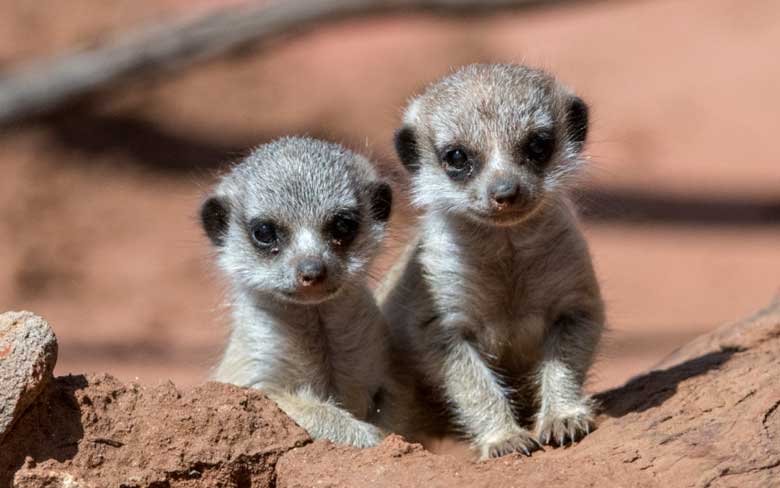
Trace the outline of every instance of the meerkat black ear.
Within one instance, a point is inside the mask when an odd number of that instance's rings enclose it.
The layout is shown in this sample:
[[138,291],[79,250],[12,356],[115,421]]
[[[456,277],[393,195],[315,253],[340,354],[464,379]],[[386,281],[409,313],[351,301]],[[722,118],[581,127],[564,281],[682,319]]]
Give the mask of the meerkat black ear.
[[577,151],[581,150],[587,137],[589,121],[589,109],[585,102],[580,98],[576,96],[572,96],[569,103],[566,120],[568,129],[569,139],[575,144]]
[[399,158],[407,170],[412,173],[416,172],[419,168],[420,164],[420,159],[415,130],[410,126],[407,125],[396,131],[394,139],[395,148]]
[[372,217],[379,221],[386,222],[391,214],[392,204],[392,189],[386,182],[374,183],[371,190],[370,203]]
[[222,198],[215,196],[211,196],[201,205],[200,215],[201,223],[208,237],[215,246],[222,246],[228,229],[230,210],[228,203]]

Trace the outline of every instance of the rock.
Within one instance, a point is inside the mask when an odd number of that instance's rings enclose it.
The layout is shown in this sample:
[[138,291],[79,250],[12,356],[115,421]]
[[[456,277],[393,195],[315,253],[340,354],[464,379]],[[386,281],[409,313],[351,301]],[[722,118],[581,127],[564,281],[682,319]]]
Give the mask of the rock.
[[53,470],[47,470],[35,468],[24,468],[16,473],[14,477],[14,486],[19,488],[28,487],[63,488],[92,488],[93,485],[88,484],[82,480],[76,478],[72,475],[66,472]]
[[378,447],[360,450],[323,441],[314,442],[259,391],[212,383],[181,393],[170,383],[155,387],[128,386],[108,376],[59,378],[49,384],[36,403],[25,412],[0,446],[0,486],[14,485],[34,488],[66,486],[189,487],[308,487],[421,486],[432,487],[555,486],[559,488],[586,486],[774,486],[780,477],[780,322],[780,305],[776,304],[751,319],[715,331],[679,349],[659,367],[619,388],[597,395],[602,408],[597,430],[573,447],[561,449],[547,448],[529,458],[516,455],[478,463],[455,456],[434,454],[392,435]]
[[25,480],[20,486],[45,487],[47,479],[61,479],[65,473],[84,486],[123,486],[127,487],[176,486],[268,487],[273,485],[275,464],[282,453],[310,442],[309,436],[259,391],[211,382],[182,394],[170,382],[154,387],[123,384],[109,375],[91,377],[71,376],[56,379],[21,419],[0,447],[0,486],[9,486],[14,471],[16,481]]
[[15,421],[43,390],[50,379],[57,359],[57,344],[55,335],[45,320],[29,312],[8,312],[0,315],[0,443]]

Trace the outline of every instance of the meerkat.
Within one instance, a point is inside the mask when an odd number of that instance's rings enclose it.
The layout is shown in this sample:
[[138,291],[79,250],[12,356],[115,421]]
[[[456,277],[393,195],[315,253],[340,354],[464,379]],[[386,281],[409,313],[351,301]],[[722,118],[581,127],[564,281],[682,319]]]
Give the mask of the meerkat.
[[413,375],[421,404],[414,416],[429,411],[434,419],[417,423],[434,434],[458,432],[468,438],[484,459],[516,452],[528,455],[543,444],[562,445],[577,441],[594,428],[594,405],[582,390],[605,322],[604,307],[586,243],[577,226],[577,219],[567,192],[584,162],[582,151],[588,130],[588,108],[584,101],[543,71],[520,65],[469,65],[434,83],[408,104],[394,141],[398,156],[411,175],[410,192],[412,203],[422,210],[419,237],[396,281],[380,304],[391,327],[396,362]]
[[386,376],[387,326],[367,285],[367,268],[379,249],[391,209],[392,189],[379,176],[369,160],[336,144],[308,138],[288,137],[260,146],[222,178],[201,207],[201,223],[215,250],[218,265],[229,280],[232,309],[232,329],[224,355],[213,376],[214,380],[261,389],[312,436],[359,447],[375,446],[384,436],[383,431],[370,422],[376,413],[375,400]]

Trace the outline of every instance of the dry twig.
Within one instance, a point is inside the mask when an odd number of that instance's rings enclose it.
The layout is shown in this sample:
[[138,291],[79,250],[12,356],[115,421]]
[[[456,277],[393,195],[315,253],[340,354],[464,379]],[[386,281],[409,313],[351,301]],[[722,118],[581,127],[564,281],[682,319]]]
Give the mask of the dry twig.
[[498,8],[525,7],[551,3],[556,0],[288,0],[269,3],[250,2],[232,6],[192,19],[174,21],[123,35],[107,45],[36,62],[0,80],[0,126],[25,118],[50,112],[68,103],[133,79],[176,71],[251,44],[259,44],[282,34],[299,33],[323,22],[358,16],[426,11],[456,14],[489,12]]

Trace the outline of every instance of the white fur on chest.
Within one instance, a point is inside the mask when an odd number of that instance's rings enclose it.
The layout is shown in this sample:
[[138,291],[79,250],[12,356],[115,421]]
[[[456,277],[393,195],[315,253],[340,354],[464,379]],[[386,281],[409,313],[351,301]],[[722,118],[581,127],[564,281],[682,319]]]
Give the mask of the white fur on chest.
[[269,307],[246,298],[234,303],[234,328],[222,361],[215,374],[217,380],[268,390],[279,390],[293,392],[305,389],[324,399],[330,398],[361,417],[366,414],[373,395],[381,383],[386,367],[384,335],[385,326],[368,290],[346,296],[332,304],[291,313],[283,307]]
[[456,227],[450,220],[431,218],[426,223],[422,248],[419,258],[432,295],[434,308],[438,315],[447,318],[441,323],[451,326],[461,325],[479,331],[486,344],[499,349],[506,347],[523,350],[537,349],[541,342],[545,327],[544,319],[546,304],[539,301],[530,288],[534,286],[536,279],[525,271],[533,268],[527,263],[534,258],[516,243],[509,232],[478,236],[465,234],[463,227]]

